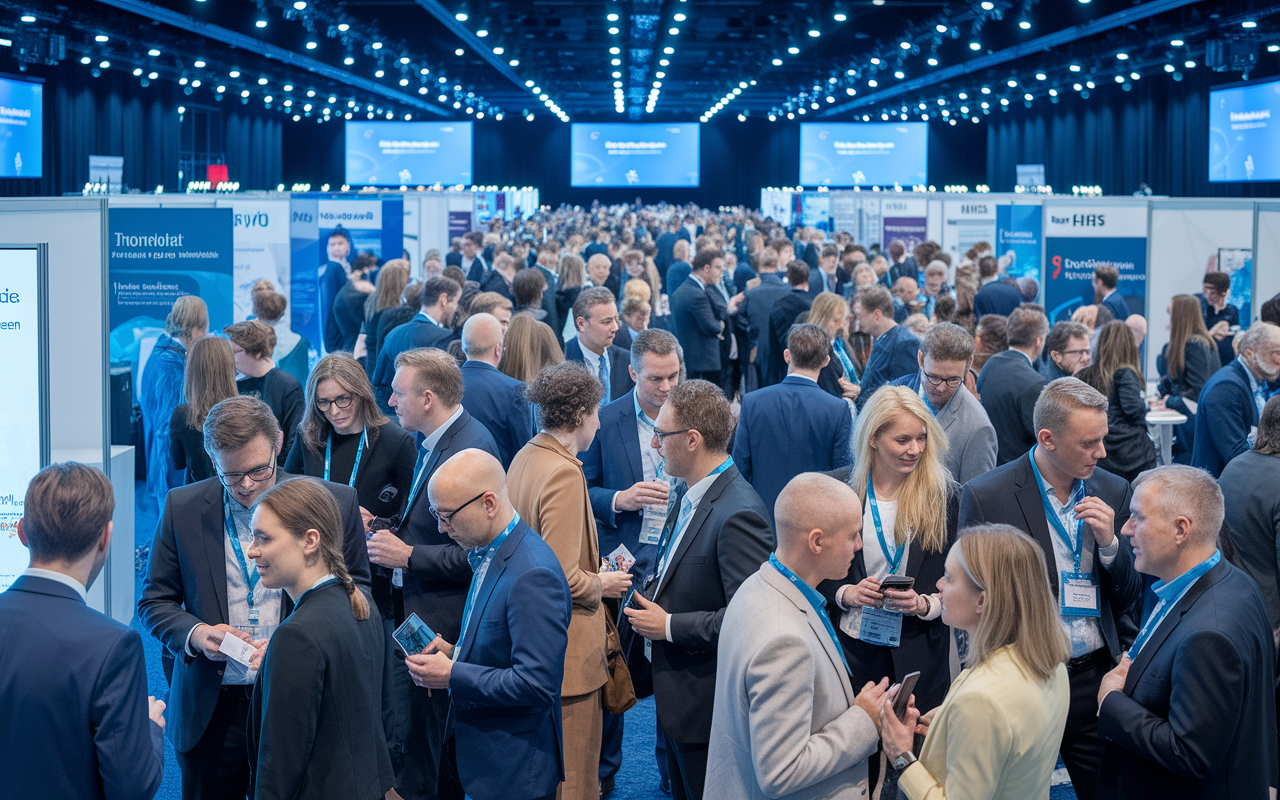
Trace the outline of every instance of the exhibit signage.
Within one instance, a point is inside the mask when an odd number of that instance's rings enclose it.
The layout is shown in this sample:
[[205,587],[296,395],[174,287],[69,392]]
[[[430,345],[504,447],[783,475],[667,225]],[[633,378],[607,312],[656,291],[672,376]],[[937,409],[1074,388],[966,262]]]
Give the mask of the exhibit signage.
[[1050,323],[1069,318],[1077,307],[1102,301],[1095,294],[1092,284],[1095,266],[1109,263],[1119,270],[1118,290],[1132,313],[1144,313],[1146,292],[1148,211],[1146,203],[1127,205],[1096,205],[1091,203],[1072,205],[1044,205],[1044,222],[1046,265],[1043,287],[1046,308]]
[[1041,273],[1042,229],[1043,207],[1038,204],[1002,205],[996,207],[996,229],[994,251],[1005,273],[1012,278],[1033,277],[1043,286],[1044,281]]
[[900,239],[904,242],[908,255],[919,244],[927,239],[927,217],[928,201],[923,198],[907,198],[885,197],[881,202],[882,245],[886,250],[891,241]]

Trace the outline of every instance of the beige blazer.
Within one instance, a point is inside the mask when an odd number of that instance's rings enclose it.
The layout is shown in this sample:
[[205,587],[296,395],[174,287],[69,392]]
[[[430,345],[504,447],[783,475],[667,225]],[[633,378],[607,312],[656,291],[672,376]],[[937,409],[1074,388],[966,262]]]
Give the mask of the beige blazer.
[[704,800],[760,800],[786,797],[790,800],[868,799],[867,762],[879,743],[875,725],[867,713],[853,704],[855,694],[837,647],[814,609],[797,587],[768,562],[742,583],[727,607],[717,646],[717,675]]
[[911,800],[943,800],[948,797],[970,800],[1047,800],[1068,712],[1070,693],[1066,665],[1060,665],[1051,679],[1043,683],[1025,672],[1008,646],[995,651],[983,665],[960,672],[930,725],[918,762],[900,774],[899,789]]
[[587,484],[579,461],[548,433],[540,433],[516,454],[509,469],[507,480],[510,500],[522,519],[552,547],[564,570],[573,603],[565,660],[562,696],[566,698],[587,694],[603,686],[607,678],[606,653],[606,608],[602,605],[601,583],[598,573],[601,561],[594,517],[590,504]]

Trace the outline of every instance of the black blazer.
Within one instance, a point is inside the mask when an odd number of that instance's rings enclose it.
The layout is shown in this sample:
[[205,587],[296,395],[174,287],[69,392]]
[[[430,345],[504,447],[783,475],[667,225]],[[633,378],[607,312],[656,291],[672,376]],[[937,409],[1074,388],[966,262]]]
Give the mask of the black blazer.
[[523,382],[504,374],[485,361],[469,360],[461,366],[464,388],[462,403],[469,413],[489,430],[498,446],[503,467],[508,468],[515,455],[535,434],[530,407],[526,399],[527,388]]
[[1006,464],[1027,453],[1036,442],[1036,433],[1033,421],[1034,406],[1046,381],[1032,366],[1028,358],[1020,351],[1006,350],[990,357],[979,374],[976,386],[982,404],[997,434],[997,466]]
[[[605,354],[609,359],[610,379],[606,401],[610,402],[628,393],[634,388],[635,384],[630,375],[629,368],[631,362],[629,350],[611,343]],[[586,364],[579,339],[575,336],[565,343],[565,360],[575,361]]]
[[670,298],[675,335],[683,347],[687,371],[693,372],[713,372],[722,370],[720,334],[729,335],[727,309],[724,305],[717,306],[711,300],[709,291],[718,291],[710,287],[705,288],[691,277],[681,284]]
[[305,409],[305,397],[303,389],[297,378],[279,367],[274,367],[261,378],[244,378],[237,381],[237,388],[241,396],[250,396],[259,398],[268,405],[275,416],[284,435],[282,453],[286,454],[290,451]]
[[[1145,417],[1148,410],[1145,399],[1145,387],[1132,369],[1122,368],[1113,373],[1108,402],[1108,432],[1104,440],[1106,455],[1099,463],[1101,467],[1130,481],[1134,480],[1140,472],[1153,468],[1157,465],[1155,446],[1147,432]],[[1094,368],[1091,366],[1081,373],[1081,379],[1094,385]]]
[[1246,574],[1223,559],[1191,587],[1151,636],[1130,667],[1123,690],[1109,693],[1100,707],[1097,732],[1103,745],[1097,797],[1103,800],[1114,798],[1196,798],[1200,800],[1265,799],[1277,782],[1277,742],[1275,698],[1275,653],[1269,618],[1256,586]]
[[185,483],[190,484],[215,476],[215,471],[210,458],[204,449],[202,428],[192,426],[188,420],[188,405],[184,403],[175,408],[170,421],[170,450],[174,469],[185,469]]
[[769,335],[770,343],[764,385],[773,385],[781,382],[787,375],[787,366],[783,353],[791,326],[796,322],[797,317],[810,309],[813,299],[803,287],[793,287],[790,292],[778,298],[773,304],[769,314]]
[[1187,342],[1184,348],[1184,370],[1177,376],[1168,375],[1167,359],[1168,343],[1164,346],[1157,360],[1157,370],[1162,377],[1158,385],[1158,391],[1164,395],[1178,395],[1187,400],[1197,401],[1200,393],[1208,379],[1222,366],[1216,346],[1210,345],[1202,341],[1195,340]]
[[[959,528],[988,523],[1008,524],[1028,534],[1039,543],[1044,553],[1052,592],[1057,603],[1060,574],[1054,557],[1051,537],[1057,535],[1050,529],[1028,453],[1010,463],[980,475],[963,486],[959,512]],[[1092,476],[1084,482],[1086,493],[1099,498],[1115,510],[1114,534],[1121,540],[1118,554],[1110,568],[1102,568],[1095,552],[1094,568],[1101,590],[1101,631],[1112,657],[1117,660],[1136,632],[1132,620],[1138,618],[1143,594],[1143,580],[1134,567],[1131,545],[1127,538],[1120,535],[1121,529],[1130,516],[1131,487],[1126,480],[1097,467]]]
[[372,800],[383,797],[395,782],[382,723],[385,698],[383,683],[385,648],[382,620],[374,608],[366,621],[356,621],[346,590],[335,581],[304,593],[295,608],[276,630],[267,647],[252,697],[249,734],[250,796],[265,798],[314,798],[318,800]]
[[[142,626],[175,656],[175,663],[169,695],[166,728],[178,752],[188,752],[200,740],[211,719],[221,686],[224,662],[214,662],[200,655],[186,656],[185,647],[189,633],[199,622],[211,625],[229,623],[224,543],[223,487],[216,477],[169,491],[150,550],[147,575],[136,610]],[[363,523],[355,490],[342,484],[324,482],[342,510],[344,559],[353,580],[367,591],[370,584],[370,572]],[[292,603],[284,596],[282,616],[290,610]],[[295,477],[280,471],[279,482]]]

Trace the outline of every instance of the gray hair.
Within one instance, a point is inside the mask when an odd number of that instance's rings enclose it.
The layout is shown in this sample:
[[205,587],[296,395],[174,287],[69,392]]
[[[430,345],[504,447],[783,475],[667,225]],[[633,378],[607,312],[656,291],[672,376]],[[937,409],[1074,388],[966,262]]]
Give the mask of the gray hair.
[[590,319],[591,309],[599,305],[615,305],[615,297],[609,289],[602,287],[589,287],[580,292],[572,307],[573,320],[576,328],[576,320],[580,318]]
[[1207,471],[1194,467],[1174,464],[1160,467],[1142,472],[1133,483],[1134,493],[1145,483],[1153,481],[1154,501],[1168,521],[1172,522],[1178,517],[1185,517],[1191,522],[1192,538],[1201,543],[1217,542],[1224,519],[1224,496],[1218,484]]
[[940,323],[930,328],[921,338],[920,351],[923,356],[931,358],[936,361],[962,361],[968,363],[973,356],[974,348],[973,337],[962,327],[953,323]]
[[631,365],[637,376],[642,373],[644,355],[649,353],[659,356],[666,356],[673,352],[677,354],[680,365],[681,377],[684,377],[684,361],[682,348],[676,337],[670,331],[654,328],[649,328],[638,333],[633,339],[631,349]]
[[1105,414],[1108,408],[1108,399],[1088,384],[1074,377],[1063,377],[1048,383],[1042,390],[1035,404],[1033,415],[1033,426],[1035,431],[1048,430],[1058,437],[1064,433],[1073,412],[1080,410],[1091,410],[1100,411]]
[[1267,322],[1257,321],[1235,339],[1240,353],[1247,349],[1253,350],[1269,341],[1280,337],[1280,327]]

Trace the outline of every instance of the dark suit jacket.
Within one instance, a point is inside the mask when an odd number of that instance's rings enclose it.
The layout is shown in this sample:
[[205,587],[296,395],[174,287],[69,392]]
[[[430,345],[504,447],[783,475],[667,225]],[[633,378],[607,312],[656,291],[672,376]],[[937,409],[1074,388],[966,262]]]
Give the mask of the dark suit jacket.
[[787,367],[783,353],[786,348],[786,342],[789,331],[798,316],[808,311],[813,301],[812,297],[803,287],[789,287],[789,291],[775,300],[769,313],[769,347],[766,373],[763,383],[768,386],[779,383],[786,377]]
[[1132,312],[1131,312],[1127,303],[1118,290],[1116,290],[1105,298],[1102,302],[1112,313],[1115,319],[1119,321],[1125,321]]
[[979,319],[985,314],[995,314],[1007,316],[1022,304],[1022,298],[1018,289],[997,279],[982,286],[974,296],[974,309],[975,317]]
[[744,321],[748,332],[749,345],[757,348],[756,363],[762,365],[766,364],[769,350],[769,315],[775,301],[788,293],[791,287],[775,272],[760,274],[761,284],[753,289],[747,289],[738,311],[739,320]]
[[691,263],[683,261],[673,261],[669,266],[666,274],[664,278],[664,286],[668,294],[671,295],[683,285],[690,275],[692,270]]
[[860,383],[861,391],[856,401],[859,411],[878,388],[894,380],[918,371],[919,365],[917,358],[920,346],[920,340],[913,332],[902,325],[895,326],[875,340]]
[[675,335],[683,347],[686,367],[689,372],[714,372],[722,369],[720,336],[722,332],[727,336],[732,333],[728,326],[727,307],[713,303],[709,293],[719,291],[711,287],[704,287],[692,278],[687,278],[676,290],[671,299],[671,304]]
[[1200,392],[1195,419],[1195,436],[1191,465],[1204,469],[1217,478],[1227,463],[1248,448],[1247,437],[1251,429],[1259,424],[1259,415],[1250,386],[1245,366],[1237,359],[1233,359],[1211,377]]
[[512,285],[500,272],[492,269],[484,279],[480,286],[480,292],[493,292],[499,294],[515,304],[515,298]]
[[909,277],[915,280],[919,280],[919,267],[913,255],[907,255],[902,262],[891,264],[887,274],[891,284],[896,282],[900,277]]
[[[842,295],[844,287],[851,279],[851,274],[842,267],[837,266],[836,273],[830,280],[833,285],[827,290]],[[823,277],[819,268],[815,267],[810,273],[808,290],[811,296],[815,297],[823,291]]]
[[[629,350],[612,343],[605,354],[609,359],[610,381],[611,386],[607,388],[607,400],[612,401],[629,392],[635,385],[628,368],[631,362]],[[565,359],[585,364],[585,360],[579,340],[576,336],[565,343]]]
[[530,408],[525,396],[526,387],[523,382],[507,376],[486,362],[471,360],[462,365],[464,388],[462,406],[489,431],[499,449],[499,459],[505,469],[509,467],[511,460],[535,433]]
[[674,243],[680,239],[675,233],[668,231],[658,235],[656,242],[656,253],[654,259],[655,265],[665,286],[666,277],[673,258]]
[[[654,601],[671,615],[670,626],[673,642],[657,641],[652,642],[652,678],[658,716],[664,732],[679,743],[709,743],[715,687],[717,642],[726,607],[740,584],[766,561],[775,543],[763,502],[732,464],[712,483],[689,522]],[[679,507],[672,509],[667,525],[674,525]]]
[[560,696],[571,609],[569,588],[556,554],[521,520],[494,555],[473,607],[467,637],[453,664],[450,683],[460,781],[468,796],[481,800],[528,800],[553,794],[563,777],[561,710]]
[[[1058,598],[1060,573],[1055,561],[1051,537],[1058,535],[1050,529],[1028,453],[1012,462],[983,474],[965,485],[961,496],[959,528],[984,523],[1009,524],[1028,534],[1039,543],[1044,553],[1053,595]],[[1095,549],[1094,568],[1101,590],[1101,630],[1110,653],[1116,661],[1130,641],[1122,641],[1118,626],[1131,630],[1130,621],[1120,619],[1127,611],[1136,619],[1143,592],[1142,578],[1134,567],[1131,546],[1127,538],[1120,536],[1121,529],[1130,516],[1131,488],[1128,481],[1096,467],[1093,475],[1084,482],[1087,495],[1098,497],[1115,511],[1114,533],[1120,540],[1120,546],[1115,560],[1109,568],[1102,568]]]
[[422,487],[415,496],[413,506],[401,512],[397,536],[414,549],[403,577],[404,616],[415,613],[447,641],[456,643],[472,573],[465,550],[439,529],[438,521],[430,513],[426,487],[439,465],[457,453],[470,448],[480,449],[498,458],[499,451],[490,432],[464,409],[459,417],[445,432],[429,456],[421,478]]
[[250,791],[254,797],[288,798],[293,797],[339,800],[382,797],[395,783],[383,727],[385,642],[382,621],[376,609],[371,608],[369,619],[357,621],[344,586],[334,582],[306,592],[274,633],[265,653],[252,698],[249,735]]
[[826,472],[852,463],[852,415],[846,402],[827,393],[814,382],[804,377],[788,376],[782,383],[750,393],[743,398],[733,449],[734,461],[743,476],[758,493],[767,511],[767,518],[773,523],[774,502],[787,482],[801,472]]
[[1275,686],[1275,650],[1266,609],[1251,579],[1224,559],[1196,581],[1147,641],[1130,668],[1123,690],[1108,693],[1099,710],[1098,734],[1103,746],[1098,792],[1099,799],[1168,797],[1209,799],[1268,798],[1277,782]]
[[440,326],[431,321],[417,318],[395,328],[387,334],[379,351],[377,363],[372,373],[371,381],[374,387],[376,399],[385,414],[394,414],[388,403],[391,390],[391,385],[396,370],[395,361],[402,352],[421,347],[433,347],[447,350],[448,343],[456,336],[452,330]]
[[[484,258],[482,254],[478,252],[471,264],[467,276],[467,280],[479,283],[483,282],[489,273],[491,268]],[[457,265],[461,268],[462,260],[461,253],[458,253]]]
[[0,595],[0,768],[6,796],[17,798],[74,798],[86,800],[150,800],[160,786],[163,767],[162,729],[148,720],[148,685],[140,633],[86,606],[78,593],[67,585],[42,577],[22,576]]
[[[198,624],[229,624],[224,543],[226,537],[223,504],[223,487],[216,477],[169,491],[151,547],[147,575],[137,609],[140,622],[176,658],[166,710],[167,729],[178,752],[188,752],[202,737],[212,716],[222,682],[223,662],[214,662],[202,656],[186,656],[185,647],[189,633]],[[370,568],[356,489],[340,484],[324,482],[342,510],[344,560],[353,579],[367,591],[370,585]],[[286,594],[283,601],[282,618],[292,605]],[[278,481],[295,477],[280,471]]]
[[976,385],[981,403],[997,433],[997,465],[1006,464],[1027,453],[1036,442],[1033,414],[1035,405],[1046,381],[1031,365],[1025,354],[1018,351],[1006,350],[990,357],[979,374]]

